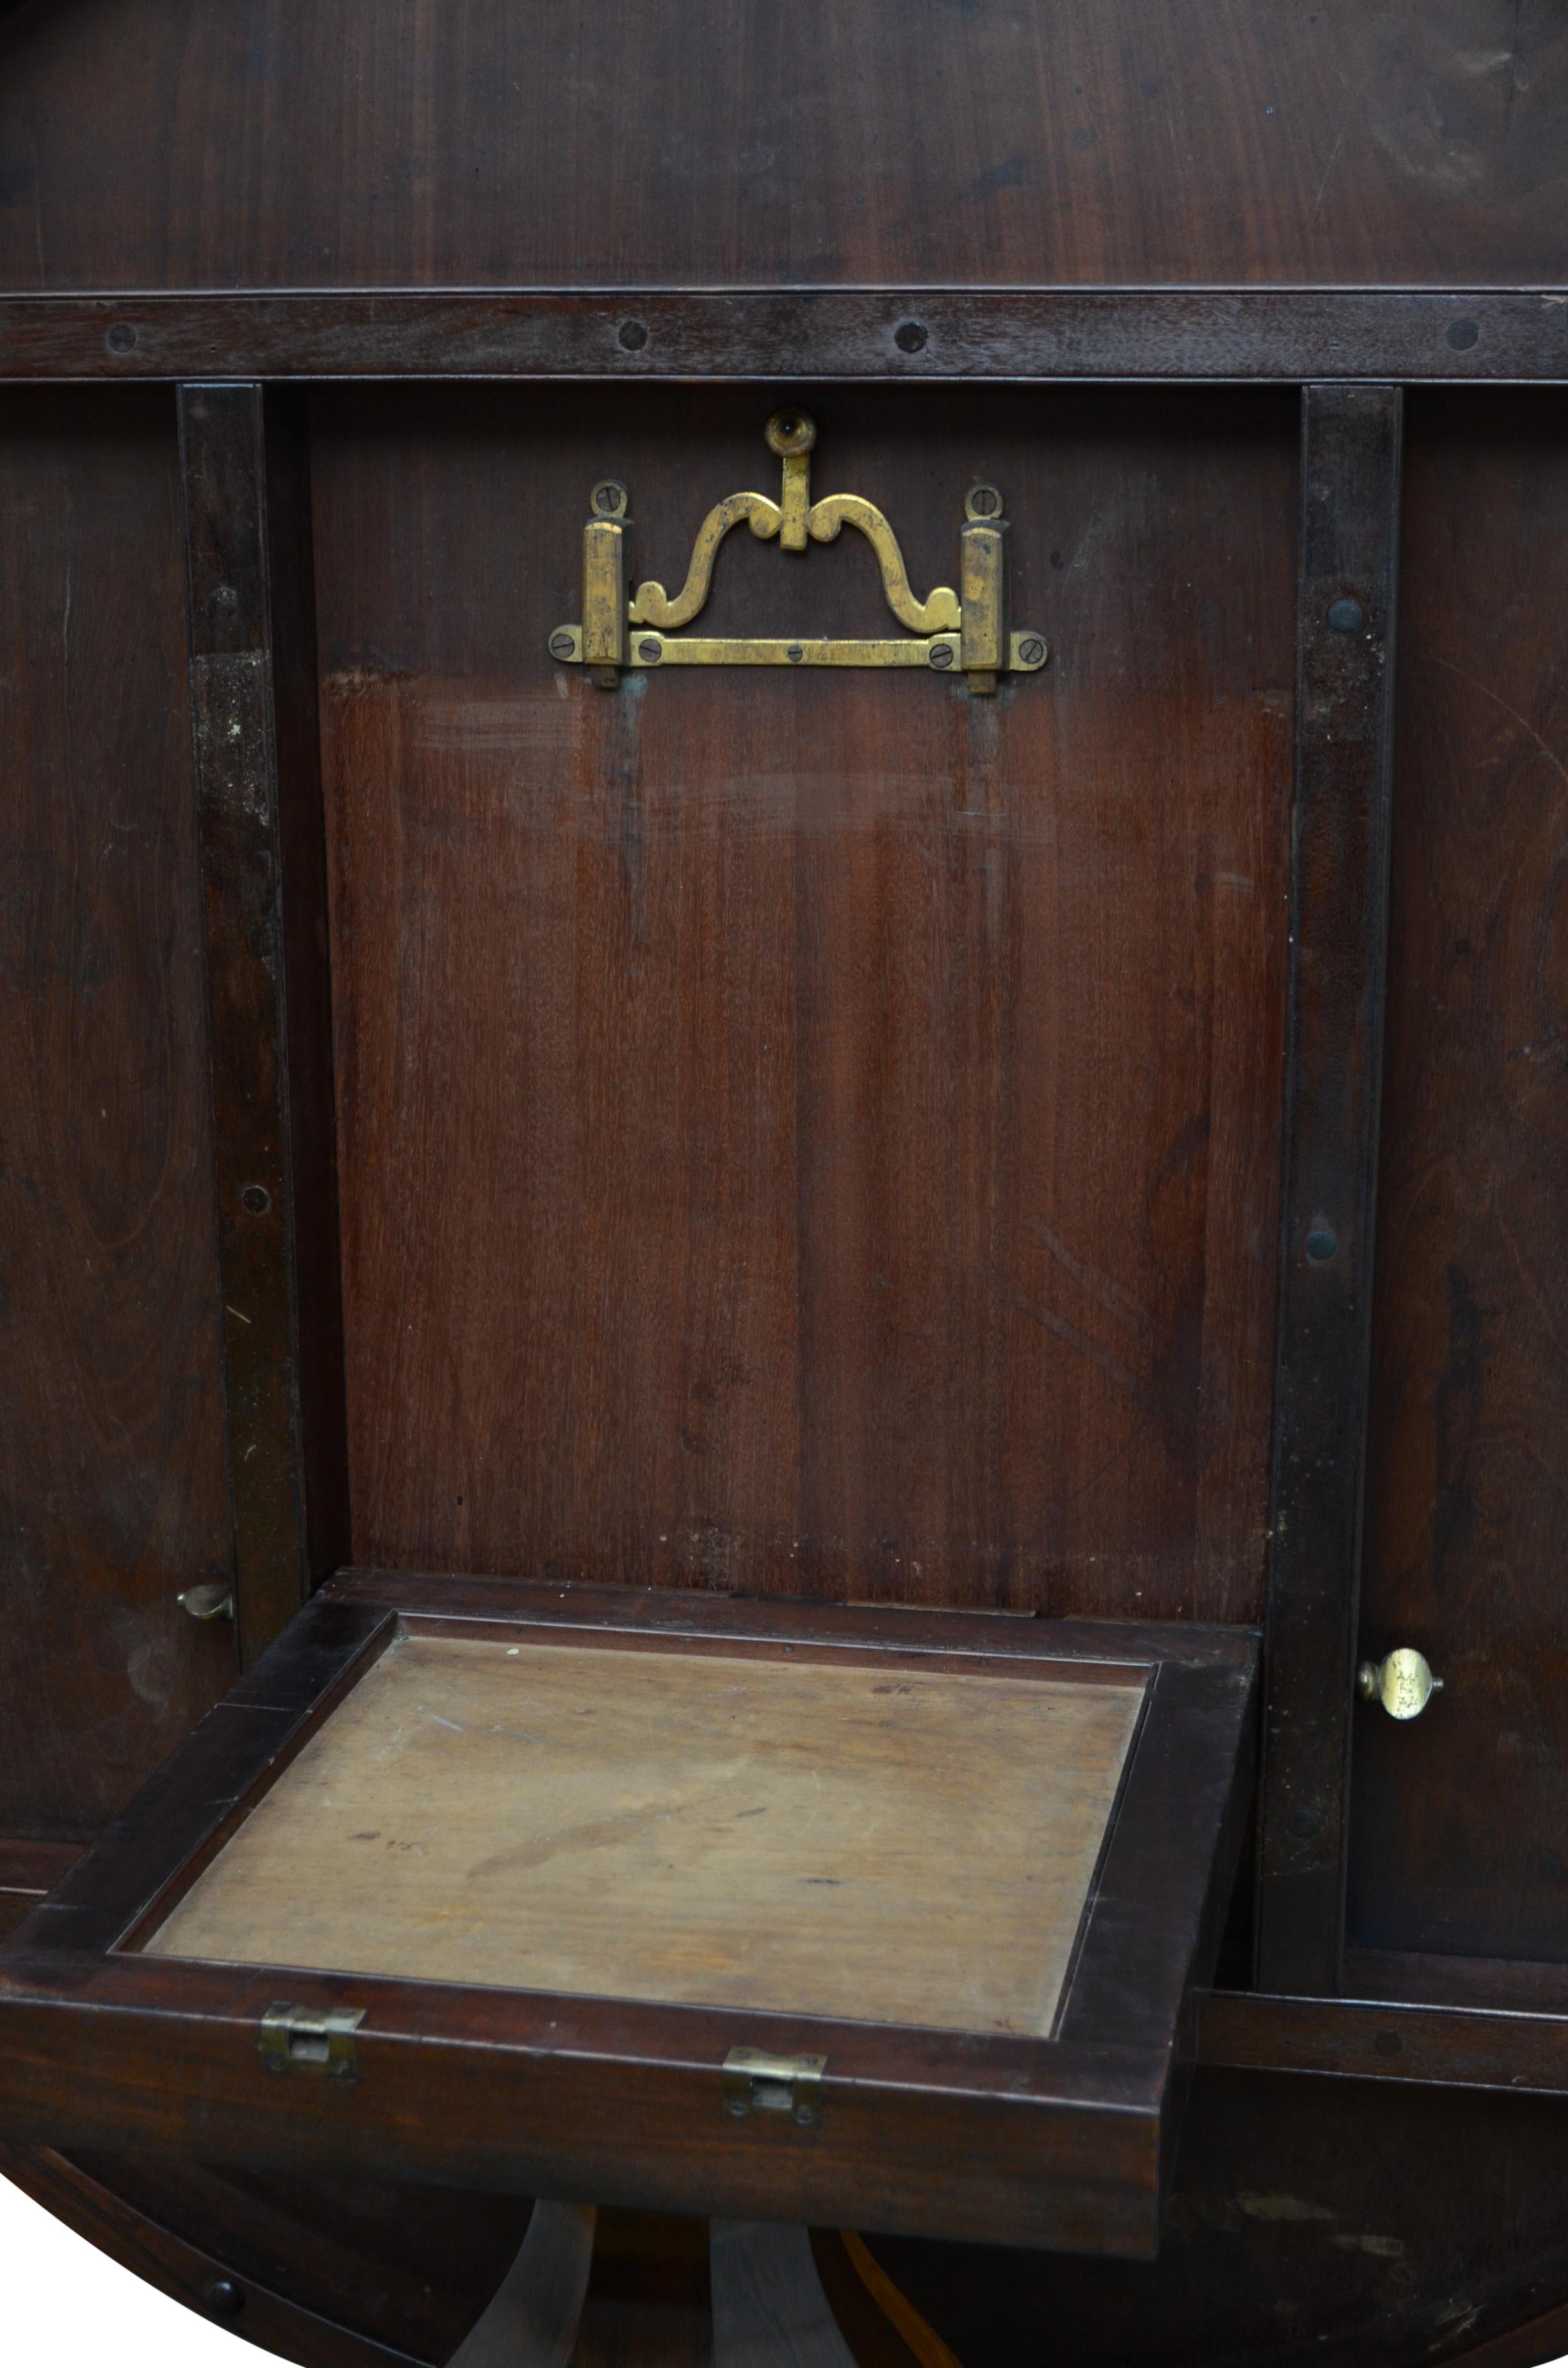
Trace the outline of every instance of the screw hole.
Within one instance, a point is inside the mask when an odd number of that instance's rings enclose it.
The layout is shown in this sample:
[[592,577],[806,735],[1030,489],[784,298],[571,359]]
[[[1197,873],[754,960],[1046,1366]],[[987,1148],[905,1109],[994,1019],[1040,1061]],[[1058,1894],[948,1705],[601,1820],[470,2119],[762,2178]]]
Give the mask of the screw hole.
[[267,1213],[271,1208],[271,1197],[267,1189],[253,1183],[244,1188],[240,1196],[243,1208],[249,1213],[258,1215]]
[[1458,351],[1469,350],[1478,343],[1482,334],[1480,324],[1472,319],[1461,318],[1451,323],[1445,333],[1446,342],[1451,349]]
[[628,319],[621,324],[619,332],[619,341],[622,347],[629,351],[638,351],[645,347],[649,340],[649,332],[644,324],[635,319]]
[[1325,1225],[1312,1228],[1306,1238],[1305,1250],[1309,1261],[1315,1264],[1326,1263],[1334,1258],[1338,1247],[1335,1233]]
[[911,320],[902,324],[894,332],[894,343],[902,352],[911,355],[923,351],[928,341],[928,331],[923,324]]
[[118,354],[126,354],[135,349],[138,340],[136,328],[127,323],[115,323],[108,330],[105,342],[109,350]]

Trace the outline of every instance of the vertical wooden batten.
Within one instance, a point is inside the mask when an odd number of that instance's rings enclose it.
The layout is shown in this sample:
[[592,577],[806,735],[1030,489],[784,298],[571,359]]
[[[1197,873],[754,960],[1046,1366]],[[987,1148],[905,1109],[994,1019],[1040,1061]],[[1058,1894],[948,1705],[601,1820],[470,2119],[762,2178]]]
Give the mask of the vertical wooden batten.
[[194,751],[202,870],[222,1326],[226,1444],[240,1658],[247,1664],[281,1631],[318,1578],[347,1557],[342,1338],[307,447],[301,412],[253,382],[178,388]]
[[1256,1978],[1265,1989],[1318,1996],[1338,1990],[1343,1943],[1346,1815],[1367,1432],[1372,1260],[1387,933],[1393,670],[1400,504],[1403,391],[1393,386],[1310,384],[1303,389],[1296,776],[1291,848],[1290,1002],[1268,1593],[1267,1708],[1256,1943]]

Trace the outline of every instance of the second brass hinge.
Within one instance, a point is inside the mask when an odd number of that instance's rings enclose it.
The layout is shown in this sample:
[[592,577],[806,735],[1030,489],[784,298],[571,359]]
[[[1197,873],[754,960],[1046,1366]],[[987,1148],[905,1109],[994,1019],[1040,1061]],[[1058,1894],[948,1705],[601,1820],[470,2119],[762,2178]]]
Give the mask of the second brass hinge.
[[827,2058],[824,2055],[778,2055],[753,2048],[736,2046],[726,2055],[722,2068],[722,2103],[725,2114],[741,2120],[758,2112],[786,2115],[799,2127],[820,2127],[823,2116],[822,2082]]
[[359,2078],[356,2033],[365,2019],[366,2009],[307,2009],[292,2004],[274,2004],[261,2016],[260,2050],[264,2069],[276,2075],[294,2071],[352,2081]]

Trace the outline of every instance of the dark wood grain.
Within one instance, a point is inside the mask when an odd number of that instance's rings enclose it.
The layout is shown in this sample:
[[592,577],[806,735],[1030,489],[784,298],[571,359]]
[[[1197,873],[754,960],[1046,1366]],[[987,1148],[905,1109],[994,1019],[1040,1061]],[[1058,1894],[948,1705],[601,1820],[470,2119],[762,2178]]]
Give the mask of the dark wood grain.
[[335,1575],[322,1589],[323,1600],[385,1608],[433,1633],[460,1635],[469,1624],[503,1621],[631,1641],[639,1636],[697,1643],[806,1643],[859,1653],[937,1655],[954,1662],[976,1655],[1051,1662],[1054,1674],[1066,1675],[1076,1662],[1085,1675],[1157,1661],[1244,1674],[1256,1647],[1251,1633],[1184,1620],[1178,1623],[1062,1617],[1043,1621],[1036,1615],[863,1603],[826,1607],[808,1599],[733,1597],[711,1590],[642,1589],[438,1574],[348,1570]]
[[[611,470],[631,484],[637,568],[678,581],[699,518],[724,491],[774,476],[757,393],[350,394],[316,400],[313,459],[333,913],[351,1463],[358,1557],[396,1565],[1244,1621],[1260,1607],[1283,1024],[1293,418],[1287,398],[823,394],[814,483],[881,501],[922,585],[951,579],[963,488],[981,471],[1009,500],[1015,612],[1055,644],[1050,669],[986,702],[927,677],[715,671],[630,679],[609,699],[545,655],[547,633],[576,610],[586,488]],[[798,561],[743,536],[725,547],[708,614],[714,630],[883,631],[887,614],[866,556],[835,545]]]
[[1528,2008],[1411,2003],[1408,1992],[1424,1987],[1420,1971],[1407,1965],[1405,1996],[1378,2000],[1278,1997],[1260,1993],[1214,1992],[1203,2002],[1199,2021],[1198,2052],[1201,2062],[1238,2068],[1284,2070],[1335,2077],[1568,2096],[1568,2014]]
[[31,1839],[0,1837],[0,1941],[10,1937],[54,1884],[64,1875],[80,1853],[77,1844],[43,1842]]
[[6,1013],[0,1039],[0,1560],[4,1568],[5,1649],[0,1660],[0,1828],[46,1840],[84,1840],[106,1823],[233,1676],[232,1637],[187,1619],[175,1599],[191,1582],[228,1576],[193,805],[185,689],[177,461],[172,402],[154,393],[108,398],[85,393],[0,396],[0,731],[6,751],[0,955]]
[[588,2293],[572,2368],[711,2368],[708,2221],[699,2217],[607,2211],[599,2213]]
[[1296,794],[1292,824],[1290,1007],[1267,1619],[1268,1668],[1256,1936],[1257,1979],[1265,1988],[1331,1993],[1337,1986],[1343,1930],[1348,1748],[1358,1603],[1385,956],[1402,413],[1401,390],[1310,387],[1303,391]]
[[[966,2368],[1028,2368],[1058,2329],[1084,2368],[1298,2368],[1326,2360],[1396,2368],[1458,2360],[1546,2311],[1568,2283],[1562,2197],[1568,2174],[1568,2117],[1556,2099],[1429,2091],[1414,2086],[1203,2069],[1196,2080],[1160,2256],[1154,2263],[1097,2263],[979,2246],[930,2246],[871,2237],[873,2254]],[[1545,2339],[1538,2350],[1502,2351],[1498,2368],[1551,2358],[1561,2345]]]
[[1480,381],[1549,381],[1568,375],[1568,320],[1552,289],[1245,289],[910,287],[677,290],[416,290],[175,294],[152,286],[118,294],[0,295],[0,379],[509,379],[706,380],[856,379],[922,382],[955,378],[1284,381],[1348,379]]
[[229,1488],[233,1520],[236,1632],[243,1664],[279,1634],[317,1577],[344,1558],[347,1535],[336,1213],[307,464],[297,424],[257,386],[186,386],[178,396],[188,587],[192,734],[202,859]]
[[[387,2178],[528,2194],[546,2184],[566,2198],[642,2208],[880,2224],[937,2237],[983,2230],[1007,2242],[1146,2256],[1158,2228],[1160,2062],[1134,2055],[1059,2057],[1035,2075],[1017,2046],[988,2040],[964,2060],[960,2089],[951,2049],[933,2053],[924,2035],[692,2010],[629,2009],[498,1992],[71,1954],[25,1955],[19,1939],[6,1953],[0,2005],[4,2121],[13,2142],[204,2156],[322,2176]],[[821,2127],[809,2137],[729,2121],[719,2107],[719,2062],[734,2043],[800,2053],[823,2041],[842,2068]],[[268,2079],[260,2067],[259,2022],[281,1986],[305,2008],[348,2003],[370,2010],[358,2039],[358,2082]]]
[[1567,1959],[1568,1652],[1561,1579],[1568,1515],[1568,1372],[1562,1314],[1568,1302],[1568,1072],[1563,1040],[1568,942],[1562,848],[1568,838],[1568,473],[1552,405],[1526,395],[1503,403],[1426,397],[1416,411],[1407,509],[1391,939],[1390,999],[1362,1648],[1375,1656],[1405,1643],[1424,1649],[1446,1684],[1427,1715],[1402,1729],[1375,1710],[1356,1718],[1350,1928],[1365,1944],[1505,1958]]
[[288,1763],[360,1669],[375,1657],[392,1632],[392,1619],[376,1606],[316,1600],[220,1702],[40,1905],[27,1929],[42,1946],[107,1951],[125,1942],[177,1872],[191,1881],[261,1785]]
[[1509,283],[1567,278],[1568,30],[1555,8],[1495,0],[1192,0],[1153,13],[1137,0],[1070,0],[1041,18],[930,0],[862,0],[828,17],[739,0],[669,14],[587,0],[566,19],[538,9],[356,7],[347,0],[81,0],[28,9],[0,30],[0,151],[10,160],[0,209],[0,281],[17,286],[648,283],[1261,281]]

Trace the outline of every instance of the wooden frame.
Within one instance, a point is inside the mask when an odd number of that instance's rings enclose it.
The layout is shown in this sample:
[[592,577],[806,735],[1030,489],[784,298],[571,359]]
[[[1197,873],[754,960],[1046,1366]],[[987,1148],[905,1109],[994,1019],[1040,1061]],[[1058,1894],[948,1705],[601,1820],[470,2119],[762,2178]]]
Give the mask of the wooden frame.
[[[1295,929],[1269,1618],[1269,1734],[1260,1837],[1257,1974],[1283,2000],[1225,2000],[1204,2021],[1209,2058],[1286,2066],[1493,2083],[1493,2055],[1474,2044],[1473,2007],[1436,2003],[1426,2043],[1398,2062],[1366,2053],[1360,2004],[1337,2006],[1303,2055],[1296,2004],[1356,1987],[1342,1947],[1345,1835],[1356,1621],[1387,861],[1390,695],[1397,550],[1400,386],[1418,382],[1541,384],[1568,379],[1568,303],[1553,290],[1243,289],[114,292],[0,298],[0,380],[181,382],[182,416],[219,421],[244,466],[203,469],[194,432],[186,438],[193,674],[220,654],[207,604],[229,569],[219,553],[249,552],[233,649],[267,653],[267,692],[242,719],[242,761],[275,801],[266,849],[220,844],[221,781],[203,777],[210,929],[254,962],[256,918],[305,947],[315,790],[308,767],[278,753],[305,746],[298,659],[308,644],[308,503],[300,447],[269,381],[397,377],[800,381],[813,379],[1286,382],[1303,386],[1303,517],[1298,688],[1343,699],[1349,741],[1303,727],[1298,745],[1293,903]],[[291,1187],[266,1273],[284,1345],[279,1427],[255,1508],[233,1504],[242,1634],[254,1644],[344,1552],[335,1501],[331,1345],[316,1365],[298,1329],[298,1262],[323,1250],[289,1235],[296,1204],[320,1214],[331,1202]],[[246,1011],[280,1087],[278,1137],[290,1158],[321,1156],[321,1094],[299,1068],[300,1022],[325,985],[307,969]],[[222,1019],[222,964],[216,965],[212,1006],[221,1199],[251,1092]],[[1521,2011],[1507,2018],[1537,2085],[1557,2085],[1561,2016]],[[1352,583],[1362,589],[1372,631],[1351,645],[1324,629],[1327,600]],[[275,868],[268,911],[255,905],[257,854],[271,860],[290,832],[308,858]],[[225,1353],[230,1429],[250,1403],[238,1338]],[[1336,1044],[1356,1046],[1348,1099],[1325,1092]],[[1304,1235],[1327,1213],[1336,1254],[1309,1260]],[[1428,1996],[1432,1972],[1411,1965],[1407,1983]],[[294,651],[288,668],[270,664],[275,639]],[[1302,995],[1304,945],[1317,997]]]
[[347,1558],[348,1532],[336,1187],[308,468],[302,427],[287,402],[254,384],[182,385],[178,396],[193,747],[201,849],[214,1131],[214,1179],[222,1310],[226,1461],[233,1543],[235,1622],[242,1667],[281,1632],[318,1579]]
[[1311,385],[1303,390],[1296,757],[1291,863],[1290,996],[1268,1600],[1269,1676],[1256,1969],[1265,1989],[1330,1995],[1338,1987],[1343,1947],[1350,1743],[1358,1627],[1387,920],[1402,416],[1399,387]]
[[1319,289],[825,289],[782,290],[386,290],[120,292],[0,297],[0,379],[693,378],[789,382],[811,379],[1199,380],[1301,383],[1345,379],[1536,384],[1568,378],[1568,309],[1555,290]]
[[[1257,1640],[1246,1632],[759,1603],[510,1582],[351,1575],[333,1582],[219,1706],[18,1934],[0,1962],[0,2076],[7,2133],[22,2142],[146,2146],[662,2208],[738,2213],[1146,2257],[1153,2252],[1184,2092],[1193,1998],[1213,1965],[1250,1802]],[[992,1676],[1116,1668],[1150,1674],[1149,1691],[1051,2037],[1036,2040],[176,1960],[136,1953],[139,1941],[400,1628],[468,1635],[550,1633],[779,1655],[800,1646],[889,1656],[892,1668],[940,1661]],[[721,2109],[721,2064],[733,2044],[826,2055],[821,2126],[803,2133],[778,2117],[728,2118]],[[364,2007],[356,2084],[266,2074],[259,2051],[261,2014],[281,1995],[307,2008]]]

